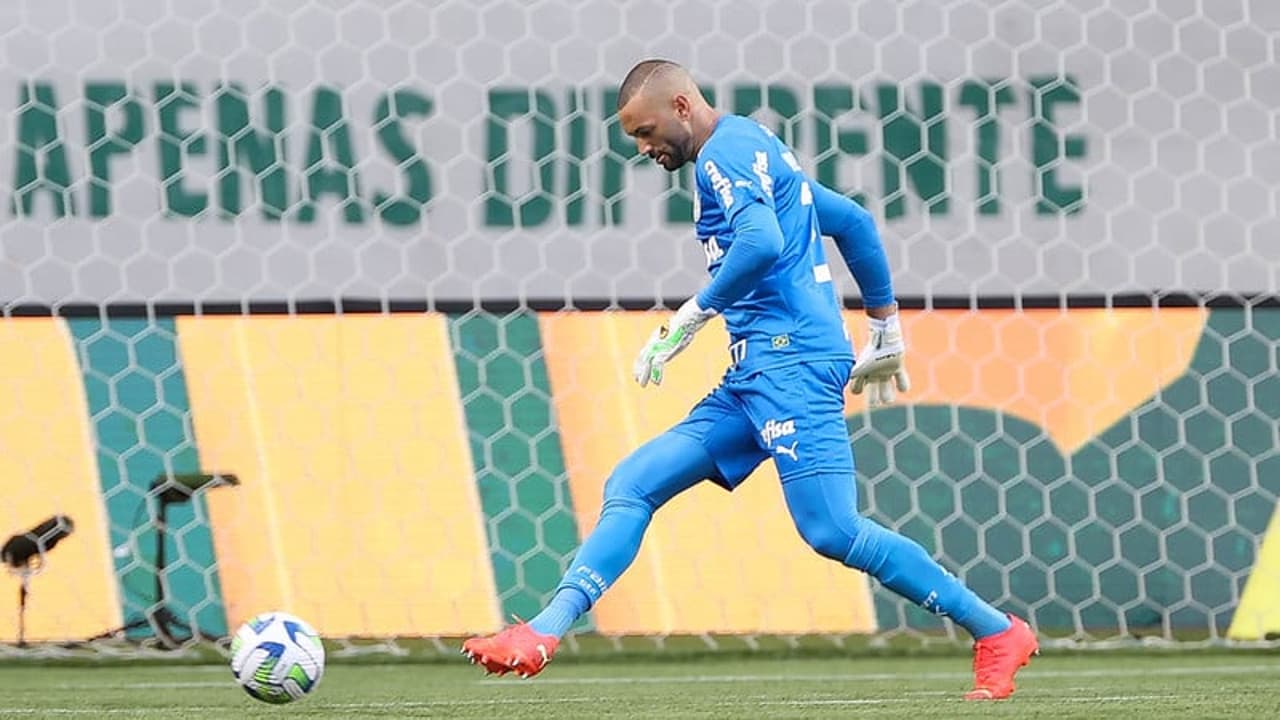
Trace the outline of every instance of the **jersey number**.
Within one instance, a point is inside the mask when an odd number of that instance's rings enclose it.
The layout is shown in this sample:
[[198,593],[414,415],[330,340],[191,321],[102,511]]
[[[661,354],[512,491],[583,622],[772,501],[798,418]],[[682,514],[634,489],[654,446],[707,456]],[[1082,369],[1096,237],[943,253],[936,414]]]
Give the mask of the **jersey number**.
[[724,257],[725,251],[719,245],[715,236],[709,236],[703,243],[704,252],[706,256],[707,266],[709,267]]

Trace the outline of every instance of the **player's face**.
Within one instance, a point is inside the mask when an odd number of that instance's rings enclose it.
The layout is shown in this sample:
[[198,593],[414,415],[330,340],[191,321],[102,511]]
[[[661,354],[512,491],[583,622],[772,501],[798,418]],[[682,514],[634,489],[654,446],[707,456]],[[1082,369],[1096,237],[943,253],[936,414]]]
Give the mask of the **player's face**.
[[689,98],[680,93],[666,99],[649,97],[642,93],[629,101],[618,113],[623,130],[636,141],[638,151],[652,159],[668,171],[675,171],[691,159],[693,139]]

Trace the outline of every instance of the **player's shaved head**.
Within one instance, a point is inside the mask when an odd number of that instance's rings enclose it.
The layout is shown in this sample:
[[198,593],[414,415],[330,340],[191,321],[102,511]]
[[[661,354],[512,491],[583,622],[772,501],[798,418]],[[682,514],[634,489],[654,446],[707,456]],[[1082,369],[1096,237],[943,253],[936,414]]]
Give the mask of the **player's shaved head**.
[[660,59],[648,59],[637,64],[628,72],[620,86],[617,101],[618,119],[625,133],[636,139],[638,150],[653,159],[669,171],[673,171],[693,159],[714,126],[718,114],[708,103],[688,72],[677,63]]
[[616,110],[620,110],[638,95],[643,94],[661,98],[678,91],[685,91],[696,88],[689,73],[679,64],[664,59],[649,59],[641,62],[634,66],[624,79],[619,90]]

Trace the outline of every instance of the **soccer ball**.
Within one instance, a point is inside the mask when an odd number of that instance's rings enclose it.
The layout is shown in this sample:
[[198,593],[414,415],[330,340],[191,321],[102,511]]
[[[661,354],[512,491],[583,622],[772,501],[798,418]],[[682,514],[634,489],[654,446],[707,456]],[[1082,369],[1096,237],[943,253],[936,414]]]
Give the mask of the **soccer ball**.
[[256,699],[273,704],[289,703],[306,695],[315,689],[324,673],[325,653],[319,636],[314,629],[301,619],[284,612],[271,612],[257,615],[239,628],[231,642],[231,669],[237,681],[248,694]]

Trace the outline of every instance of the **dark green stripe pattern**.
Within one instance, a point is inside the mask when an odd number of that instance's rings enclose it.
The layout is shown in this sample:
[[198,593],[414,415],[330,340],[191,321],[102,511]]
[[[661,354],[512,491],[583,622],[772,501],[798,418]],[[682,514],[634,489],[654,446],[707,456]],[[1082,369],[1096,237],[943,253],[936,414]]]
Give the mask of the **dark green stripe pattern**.
[[[532,617],[549,600],[575,552],[579,539],[559,433],[555,423],[549,383],[535,314],[519,312],[507,315],[469,314],[450,317],[450,332],[480,498],[485,517],[496,586],[504,616]],[[590,629],[589,619],[576,629]]]
[[[192,426],[186,381],[177,350],[174,320],[162,319],[74,319],[67,321],[75,341],[93,429],[102,490],[109,519],[114,562],[126,623],[143,619],[157,606],[155,500],[147,495],[153,479],[160,474],[197,472],[200,467]],[[163,578],[167,586],[167,606],[183,623],[196,626],[205,636],[222,637],[228,632],[205,503],[198,492],[192,501],[169,505],[166,547],[167,569]],[[128,637],[139,638],[154,635],[154,627],[145,623],[129,632]],[[188,635],[186,628],[170,628],[179,639]]]

